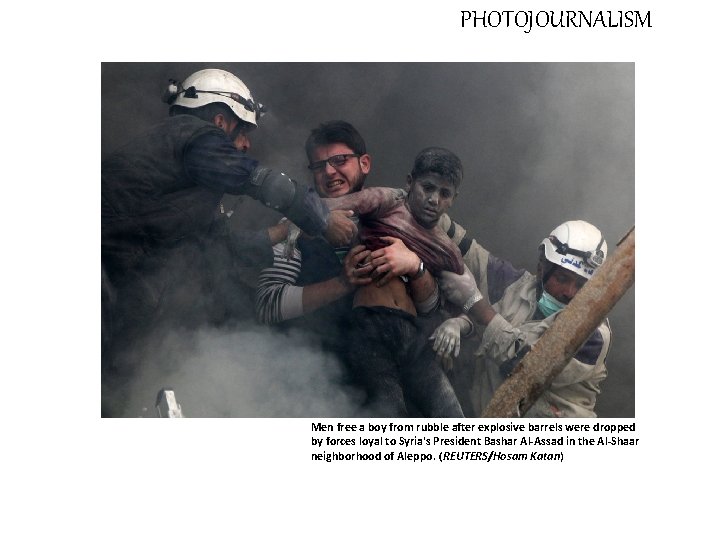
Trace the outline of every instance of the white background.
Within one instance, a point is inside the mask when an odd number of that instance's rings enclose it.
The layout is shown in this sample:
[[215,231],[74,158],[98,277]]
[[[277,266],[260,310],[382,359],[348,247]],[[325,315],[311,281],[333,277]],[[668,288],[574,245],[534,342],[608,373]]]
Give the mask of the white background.
[[[528,4],[474,2],[368,2],[342,6],[334,2],[290,3],[176,2],[157,5],[129,1],[88,8],[70,2],[5,9],[3,37],[3,194],[0,198],[3,236],[2,471],[0,534],[6,538],[66,537],[71,538],[278,538],[308,536],[327,538],[474,536],[551,537],[570,534],[593,538],[617,535],[708,537],[716,504],[717,465],[713,444],[717,366],[714,323],[717,215],[717,55],[718,8],[707,2],[639,3],[621,9],[652,10],[652,29],[510,29],[460,29],[460,9],[527,9]],[[309,420],[189,420],[182,423],[99,419],[99,359],[100,341],[99,256],[100,64],[104,61],[160,61],[627,61],[636,63],[637,383],[636,421],[641,445],[634,451],[595,450],[571,454],[564,464],[428,465],[311,463]],[[532,9],[579,9],[559,2],[532,2]],[[620,2],[583,3],[583,9],[619,9]]]

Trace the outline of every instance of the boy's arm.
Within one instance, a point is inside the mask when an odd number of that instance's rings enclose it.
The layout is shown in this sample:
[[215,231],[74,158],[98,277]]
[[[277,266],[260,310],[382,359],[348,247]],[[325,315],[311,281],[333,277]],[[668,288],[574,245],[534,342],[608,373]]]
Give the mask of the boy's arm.
[[383,215],[403,201],[405,197],[405,192],[401,189],[378,187],[368,187],[354,193],[335,198],[323,199],[330,210],[350,210],[354,211],[355,215],[362,216],[377,217]]
[[427,314],[433,312],[439,304],[439,289],[433,275],[423,269],[419,269],[413,274],[406,274],[408,280],[410,295],[414,303],[419,314]]

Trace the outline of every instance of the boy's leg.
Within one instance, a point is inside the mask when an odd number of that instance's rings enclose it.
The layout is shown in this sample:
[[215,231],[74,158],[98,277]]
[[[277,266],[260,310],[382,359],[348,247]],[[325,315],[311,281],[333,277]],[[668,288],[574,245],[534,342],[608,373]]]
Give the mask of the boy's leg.
[[408,417],[394,346],[400,337],[398,333],[397,318],[387,313],[370,308],[358,307],[353,310],[349,344],[346,358],[352,377],[367,391],[367,402],[368,416],[387,417]]
[[418,408],[424,416],[442,418],[460,418],[464,417],[463,411],[455,392],[440,364],[436,359],[431,343],[427,339],[428,332],[417,330],[415,339],[407,343],[407,352],[401,357],[403,361],[400,367],[402,380],[407,396]]

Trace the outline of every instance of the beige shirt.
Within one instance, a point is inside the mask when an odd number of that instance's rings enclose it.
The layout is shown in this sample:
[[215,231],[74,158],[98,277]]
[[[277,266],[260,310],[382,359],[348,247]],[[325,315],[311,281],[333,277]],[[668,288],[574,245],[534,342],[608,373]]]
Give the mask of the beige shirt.
[[[557,314],[541,320],[533,320],[537,305],[536,297],[537,277],[525,271],[521,277],[506,288],[503,295],[493,306],[498,314],[487,327],[476,328],[480,338],[480,344],[475,355],[475,367],[471,390],[471,398],[475,414],[479,415],[489,402],[495,391],[505,380],[498,367],[505,361],[513,358],[524,346],[536,343],[553,322]],[[548,388],[527,412],[525,417],[595,417],[594,409],[601,382],[608,375],[605,363],[611,340],[611,332],[607,319],[597,328],[602,345],[595,364],[587,364],[573,357]],[[473,274],[483,295],[488,296],[488,269],[489,253],[473,239],[464,255],[464,261]],[[466,231],[455,223],[452,238],[458,245],[465,238]],[[439,225],[446,231],[451,228],[451,221],[446,215]]]

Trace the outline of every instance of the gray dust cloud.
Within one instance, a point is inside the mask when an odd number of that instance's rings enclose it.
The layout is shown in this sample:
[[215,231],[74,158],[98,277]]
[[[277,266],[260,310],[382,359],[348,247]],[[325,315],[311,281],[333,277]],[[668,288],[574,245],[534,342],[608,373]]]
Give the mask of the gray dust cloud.
[[[601,229],[612,253],[615,245],[634,224],[635,78],[633,63],[103,63],[102,68],[102,157],[167,115],[167,107],[159,100],[170,77],[181,80],[196,70],[212,67],[234,72],[269,110],[253,134],[250,155],[265,165],[283,170],[298,181],[310,182],[303,146],[309,130],[325,120],[342,119],[353,123],[364,137],[373,160],[367,185],[402,187],[416,153],[425,146],[443,146],[455,152],[462,160],[466,176],[450,216],[494,254],[532,272],[536,265],[538,244],[559,222],[582,218]],[[196,332],[167,332],[145,352],[149,358],[130,389],[125,416],[153,416],[154,397],[161,386],[173,386],[187,416],[263,417],[268,416],[332,417],[354,415],[362,398],[337,384],[339,368],[335,359],[322,355],[301,335],[279,335],[250,321],[234,330],[209,329]],[[633,286],[609,314],[614,339],[607,360],[608,372],[595,410],[599,417],[635,417],[635,337],[634,290]],[[248,198],[227,197],[226,207],[234,209],[232,225],[239,230],[257,230],[275,223],[280,216]]]

